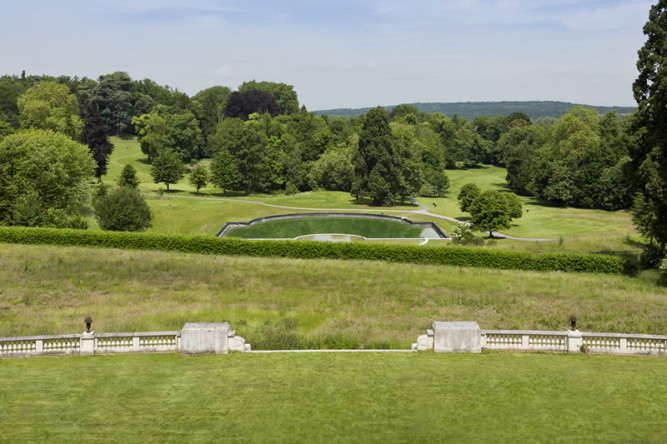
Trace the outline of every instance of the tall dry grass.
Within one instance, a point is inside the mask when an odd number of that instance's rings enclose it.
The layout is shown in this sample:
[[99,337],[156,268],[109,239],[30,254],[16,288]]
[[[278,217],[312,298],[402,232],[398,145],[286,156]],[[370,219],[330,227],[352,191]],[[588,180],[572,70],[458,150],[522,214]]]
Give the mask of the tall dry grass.
[[644,274],[637,278],[591,274],[548,272],[526,272],[370,262],[231,257],[68,247],[0,245],[0,336],[82,332],[84,315],[89,314],[94,318],[93,328],[99,332],[177,330],[186,322],[226,321],[250,342],[272,349],[289,342],[293,348],[316,347],[406,348],[436,320],[475,320],[484,328],[561,330],[567,328],[569,314],[577,314],[581,330],[657,334],[667,334],[667,289],[655,286],[655,276]]

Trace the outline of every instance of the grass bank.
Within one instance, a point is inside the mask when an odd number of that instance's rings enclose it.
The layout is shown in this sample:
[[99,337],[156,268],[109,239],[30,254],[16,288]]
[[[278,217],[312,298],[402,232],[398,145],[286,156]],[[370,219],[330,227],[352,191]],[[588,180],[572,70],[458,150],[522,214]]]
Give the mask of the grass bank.
[[0,252],[0,337],[81,332],[84,315],[91,314],[97,332],[180,330],[185,322],[228,321],[235,330],[257,349],[285,348],[407,348],[436,320],[474,320],[487,329],[566,330],[570,313],[578,315],[580,329],[588,331],[667,334],[667,289],[655,285],[655,274],[646,273],[634,278],[617,275],[576,273],[511,271],[377,262],[236,257],[73,247],[35,246],[1,244]]
[[0,386],[2,439],[11,442],[230,442],[631,442],[660,442],[664,440],[667,388],[664,382],[667,360],[662,358],[493,353],[479,355],[377,354],[307,354],[200,356],[181,357],[175,354],[22,359],[0,360]]

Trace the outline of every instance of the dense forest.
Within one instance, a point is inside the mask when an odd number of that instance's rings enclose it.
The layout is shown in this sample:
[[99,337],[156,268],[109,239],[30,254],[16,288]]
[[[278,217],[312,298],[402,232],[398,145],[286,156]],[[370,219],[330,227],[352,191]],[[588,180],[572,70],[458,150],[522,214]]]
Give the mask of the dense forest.
[[[223,86],[212,86],[191,97],[168,86],[162,86],[149,79],[135,80],[121,71],[97,79],[38,76],[3,76],[0,80],[0,126],[2,135],[26,129],[50,129],[88,146],[96,162],[95,175],[99,178],[105,173],[107,157],[112,148],[106,135],[135,134],[148,160],[158,169],[170,162],[160,156],[167,153],[184,164],[194,165],[201,158],[211,158],[210,171],[203,176],[223,190],[241,190],[245,192],[295,192],[317,189],[348,191],[358,198],[370,197],[376,205],[402,202],[413,196],[445,196],[448,189],[447,169],[475,167],[482,164],[507,166],[510,190],[565,205],[612,210],[629,207],[633,190],[623,176],[629,157],[625,120],[612,110],[601,116],[594,110],[575,106],[560,118],[532,120],[525,112],[516,111],[500,116],[479,115],[470,120],[460,116],[425,112],[412,105],[397,105],[389,113],[378,107],[359,117],[318,116],[302,107],[292,86],[281,83],[248,81],[235,91]],[[181,178],[182,174],[157,174],[167,186]]]
[[[507,115],[513,112],[522,112],[526,114],[533,120],[544,118],[559,118],[572,108],[578,106],[595,109],[602,114],[615,110],[620,115],[631,114],[635,108],[616,106],[595,106],[555,101],[499,101],[497,102],[457,102],[445,103],[441,102],[425,103],[412,103],[408,104],[423,112],[431,113],[440,112],[449,116],[456,115],[471,120],[478,116],[496,116]],[[313,112],[317,115],[357,117],[368,112],[372,108],[340,108],[339,109],[319,110]],[[397,105],[383,107],[390,113]]]

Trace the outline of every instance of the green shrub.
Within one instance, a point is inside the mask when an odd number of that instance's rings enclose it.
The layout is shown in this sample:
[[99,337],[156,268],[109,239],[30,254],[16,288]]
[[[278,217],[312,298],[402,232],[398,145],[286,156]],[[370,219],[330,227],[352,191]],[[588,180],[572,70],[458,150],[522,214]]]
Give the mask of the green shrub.
[[105,193],[95,197],[93,205],[95,210],[95,215],[101,229],[115,231],[140,231],[150,227],[152,216],[148,205],[141,194],[135,189],[123,186],[110,191],[100,190]]
[[476,236],[468,224],[458,224],[453,231],[451,235],[452,241],[455,245],[484,245],[484,240]]
[[122,170],[119,178],[117,184],[122,187],[128,187],[134,189],[138,189],[140,182],[136,175],[136,169],[130,164],[126,164]]
[[12,243],[70,245],[146,250],[179,251],[189,253],[310,259],[376,260],[390,262],[454,265],[460,266],[541,271],[592,272],[621,274],[624,270],[624,258],[614,256],[561,253],[532,254],[528,252],[453,246],[441,248],[428,248],[391,244],[359,243],[338,243],[303,241],[259,241],[199,236],[168,235],[122,232],[111,232],[19,227],[0,227],[0,242]]
[[78,214],[72,215],[68,214],[65,210],[52,208],[47,211],[42,226],[50,228],[60,228],[83,229],[88,229],[88,222]]

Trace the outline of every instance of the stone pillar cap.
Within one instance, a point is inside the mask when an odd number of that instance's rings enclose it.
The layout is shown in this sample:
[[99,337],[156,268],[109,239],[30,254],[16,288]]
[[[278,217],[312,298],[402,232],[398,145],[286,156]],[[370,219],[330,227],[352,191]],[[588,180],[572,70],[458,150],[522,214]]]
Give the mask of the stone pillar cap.
[[478,323],[474,321],[455,321],[451,322],[433,322],[433,330],[440,329],[468,329],[472,328],[479,329]]
[[205,329],[213,330],[224,329],[229,329],[229,322],[220,322],[218,323],[186,323],[183,328],[183,330],[187,330],[194,329],[198,330]]

